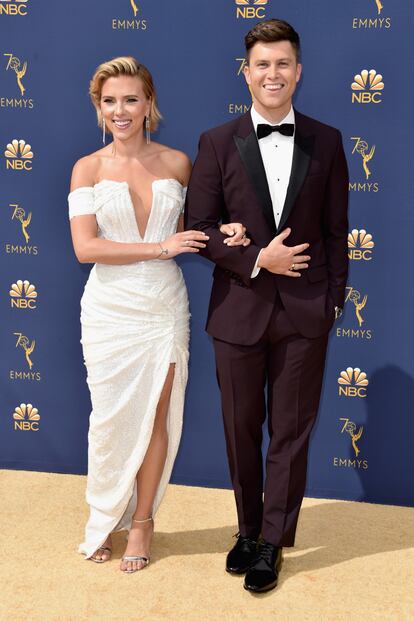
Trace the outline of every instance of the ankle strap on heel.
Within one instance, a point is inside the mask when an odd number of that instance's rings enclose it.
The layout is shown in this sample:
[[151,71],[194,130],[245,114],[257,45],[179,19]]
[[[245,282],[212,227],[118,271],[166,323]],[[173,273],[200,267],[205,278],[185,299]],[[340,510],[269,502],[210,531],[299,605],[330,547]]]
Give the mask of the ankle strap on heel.
[[139,520],[132,518],[132,521],[136,523],[145,523],[153,520],[152,515],[151,517],[141,520]]

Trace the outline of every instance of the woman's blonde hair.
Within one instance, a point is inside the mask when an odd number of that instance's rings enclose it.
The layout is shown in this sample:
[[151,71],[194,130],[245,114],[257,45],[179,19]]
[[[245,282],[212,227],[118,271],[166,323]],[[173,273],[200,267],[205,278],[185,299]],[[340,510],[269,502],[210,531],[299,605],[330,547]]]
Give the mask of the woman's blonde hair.
[[133,57],[118,57],[109,61],[102,63],[96,70],[90,82],[89,93],[97,114],[98,124],[102,128],[102,116],[100,108],[101,95],[104,82],[109,78],[124,75],[138,77],[142,82],[145,95],[148,99],[151,99],[150,116],[150,132],[156,131],[159,122],[162,118],[157,106],[156,99],[156,94],[151,73],[145,66],[141,64]]

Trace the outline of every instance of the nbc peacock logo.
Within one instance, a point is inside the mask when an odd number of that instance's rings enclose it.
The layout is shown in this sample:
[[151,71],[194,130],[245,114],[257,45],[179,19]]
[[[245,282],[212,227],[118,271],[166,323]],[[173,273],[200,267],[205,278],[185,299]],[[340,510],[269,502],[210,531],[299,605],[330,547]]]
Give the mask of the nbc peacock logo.
[[246,19],[262,19],[266,17],[265,12],[265,7],[269,0],[234,0],[236,7],[236,17]]
[[372,261],[372,255],[375,244],[373,240],[373,236],[364,229],[359,230],[354,228],[348,235],[348,255],[349,259],[358,261],[362,260],[367,261]]
[[377,104],[382,102],[382,92],[384,88],[383,76],[374,69],[369,70],[363,69],[360,74],[356,74],[351,85],[352,93],[352,103],[356,103],[367,104],[372,103]]
[[9,293],[11,300],[11,308],[26,309],[36,309],[36,304],[38,295],[34,284],[32,284],[27,280],[17,280],[17,282],[12,284]]
[[367,394],[367,387],[369,383],[366,373],[357,368],[348,367],[345,371],[341,371],[340,375],[338,378],[339,392],[339,396],[366,398]]
[[22,403],[16,407],[13,413],[14,429],[16,431],[39,431],[39,425],[40,417],[38,409],[31,404]]
[[32,161],[34,156],[31,145],[22,139],[18,140],[13,138],[12,142],[7,144],[4,154],[6,158],[6,169],[32,171]]
[[27,12],[28,0],[0,0],[0,15],[26,16]]

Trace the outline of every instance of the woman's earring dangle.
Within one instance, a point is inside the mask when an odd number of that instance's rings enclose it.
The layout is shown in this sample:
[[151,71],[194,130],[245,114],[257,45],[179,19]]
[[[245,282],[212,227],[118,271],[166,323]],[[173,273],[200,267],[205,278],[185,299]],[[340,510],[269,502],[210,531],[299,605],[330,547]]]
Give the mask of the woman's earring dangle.
[[106,137],[105,120],[104,118],[102,121],[102,140],[104,145],[105,145]]
[[151,140],[150,131],[150,127],[151,123],[150,120],[150,116],[148,115],[145,120],[145,124],[146,140],[146,144],[150,144]]

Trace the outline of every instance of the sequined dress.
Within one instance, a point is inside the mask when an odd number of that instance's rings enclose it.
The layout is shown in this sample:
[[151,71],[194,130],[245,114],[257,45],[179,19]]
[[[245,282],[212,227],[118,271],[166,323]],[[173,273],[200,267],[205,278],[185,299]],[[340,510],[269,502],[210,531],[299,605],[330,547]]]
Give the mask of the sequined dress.
[[[81,301],[81,340],[92,404],[89,429],[88,468],[86,499],[90,507],[90,516],[86,526],[84,542],[78,548],[88,559],[113,531],[129,527],[136,504],[136,475],[144,458],[150,441],[157,406],[170,363],[176,364],[167,422],[169,439],[166,462],[154,502],[153,513],[157,510],[167,486],[180,441],[185,390],[188,370],[189,317],[187,292],[181,271],[173,259],[144,261],[126,265],[95,264],[90,273]],[[176,232],[178,219],[183,207],[185,190],[176,179],[160,179],[152,182],[153,197],[151,211],[144,237],[140,236],[127,183],[104,180],[92,187],[80,187],[69,194],[69,217],[91,214],[96,215],[99,237],[118,242],[132,243],[161,241]]]

